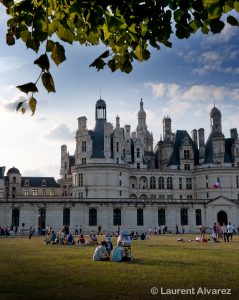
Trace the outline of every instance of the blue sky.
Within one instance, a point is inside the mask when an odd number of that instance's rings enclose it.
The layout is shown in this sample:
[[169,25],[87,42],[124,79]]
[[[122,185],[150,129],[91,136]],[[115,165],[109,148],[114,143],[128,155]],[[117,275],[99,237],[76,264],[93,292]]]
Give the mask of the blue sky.
[[[192,129],[205,128],[206,138],[210,131],[209,113],[215,101],[217,107],[221,110],[223,132],[227,138],[230,134],[230,128],[237,127],[239,118],[239,40],[238,29],[227,25],[221,34],[205,36],[199,33],[187,40],[172,39],[173,49],[163,48],[159,52],[153,51],[151,58],[148,62],[134,63],[134,70],[128,75],[120,72],[112,73],[107,69],[99,72],[88,66],[92,61],[106,49],[102,47],[83,47],[77,44],[71,46],[65,45],[67,60],[57,68],[52,61],[50,70],[54,77],[57,92],[48,94],[42,88],[37,96],[38,104],[36,114],[32,117],[29,111],[24,115],[15,112],[15,102],[25,96],[14,87],[32,81],[38,77],[39,69],[33,62],[41,53],[37,54],[25,48],[24,44],[19,41],[12,47],[5,45],[5,19],[0,18],[0,37],[1,41],[0,56],[0,134],[1,138],[0,157],[0,165],[8,168],[15,166],[26,176],[54,176],[59,179],[60,159],[60,148],[61,144],[67,144],[72,155],[75,148],[74,136],[77,126],[77,118],[84,115],[88,118],[88,129],[94,128],[94,113],[95,103],[101,95],[107,104],[107,120],[115,125],[116,114],[120,116],[121,127],[130,123],[132,132],[136,129],[140,98],[143,98],[147,119],[148,129],[154,133],[154,144],[159,140],[162,133],[162,119],[166,114],[172,118],[172,130],[185,129],[190,133]],[[1,5],[0,13],[2,16],[3,10]]]

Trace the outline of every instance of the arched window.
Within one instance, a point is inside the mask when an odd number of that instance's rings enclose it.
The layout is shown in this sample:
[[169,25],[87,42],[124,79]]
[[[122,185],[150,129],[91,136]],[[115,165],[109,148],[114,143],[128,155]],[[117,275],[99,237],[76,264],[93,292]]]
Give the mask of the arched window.
[[158,224],[159,226],[166,225],[165,216],[165,209],[159,209],[158,212]]
[[172,177],[167,177],[167,189],[173,189],[173,184]]
[[181,225],[188,225],[188,209],[186,208],[181,208]]
[[19,224],[19,220],[20,212],[18,208],[14,208],[13,210],[12,208],[12,220],[11,225],[13,226],[17,226],[18,228]]
[[159,177],[158,180],[158,188],[160,189],[164,189],[164,178],[163,177]]
[[15,184],[16,184],[16,179],[15,175],[12,179],[12,183]]
[[45,229],[46,214],[46,210],[45,208],[41,208],[39,209],[38,218],[38,224],[39,228],[43,229],[41,228]]
[[89,211],[89,226],[97,226],[97,209],[93,208],[90,208]]
[[156,189],[156,179],[153,175],[151,178],[150,176],[150,189]]
[[196,209],[195,213],[196,215],[196,226],[202,225],[202,222],[201,209]]
[[113,210],[113,225],[116,226],[121,226],[121,209],[117,208]]
[[140,208],[138,209],[137,210],[137,226],[143,226],[144,224],[143,211],[144,210]]
[[65,208],[64,210],[63,208],[63,225],[71,226],[70,225],[70,210],[69,208]]

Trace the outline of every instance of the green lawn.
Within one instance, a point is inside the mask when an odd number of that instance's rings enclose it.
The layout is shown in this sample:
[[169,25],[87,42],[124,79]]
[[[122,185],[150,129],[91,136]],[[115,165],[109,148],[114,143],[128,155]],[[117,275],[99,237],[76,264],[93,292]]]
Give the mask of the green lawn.
[[[72,246],[45,246],[42,237],[33,237],[30,241],[27,237],[5,238],[0,237],[0,300],[16,299],[20,300],[37,299],[143,299],[197,299],[239,299],[239,236],[235,236],[233,242],[227,243],[222,242],[218,243],[177,242],[178,235],[168,236],[152,236],[148,241],[133,241],[132,250],[135,259],[131,262],[120,263],[106,262],[97,262],[91,261],[95,246],[82,247]],[[199,287],[210,289],[231,289],[231,295],[218,296],[197,294],[193,295],[152,295],[150,291],[152,287],[167,289],[176,288],[195,289],[195,294]],[[193,236],[185,235],[186,240]]]

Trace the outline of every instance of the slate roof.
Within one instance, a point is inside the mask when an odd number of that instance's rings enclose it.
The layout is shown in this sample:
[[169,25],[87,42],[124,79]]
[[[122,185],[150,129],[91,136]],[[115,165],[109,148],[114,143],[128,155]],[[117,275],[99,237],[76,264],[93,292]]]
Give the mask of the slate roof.
[[91,158],[104,158],[104,128],[105,120],[103,119],[101,119],[96,121],[96,126],[94,131],[90,130],[89,133],[91,137],[92,141],[92,153]]
[[179,152],[180,147],[182,142],[185,138],[188,138],[190,144],[193,148],[194,152],[194,160],[196,165],[198,164],[199,160],[199,153],[197,148],[195,144],[192,140],[187,131],[185,130],[177,130],[175,137],[175,141],[173,145],[173,152],[170,160],[169,165],[180,165]]
[[[54,177],[21,177],[21,186],[24,186],[25,180],[28,180],[29,182],[29,187],[50,187],[54,188],[56,187],[60,187],[60,185],[55,181]],[[46,182],[46,186],[43,186],[42,183],[45,179]]]
[[4,175],[5,167],[0,167],[0,178],[3,179],[4,179]]
[[13,167],[9,169],[7,173],[8,174],[20,174],[20,172],[17,168]]
[[[213,153],[212,138],[216,135],[212,132],[211,132],[207,140],[205,147],[205,158],[204,163],[213,163]],[[233,143],[233,139],[229,138],[228,138],[226,139],[225,140],[225,146],[224,161],[225,163],[229,163],[233,162],[232,154],[231,152],[231,148]]]

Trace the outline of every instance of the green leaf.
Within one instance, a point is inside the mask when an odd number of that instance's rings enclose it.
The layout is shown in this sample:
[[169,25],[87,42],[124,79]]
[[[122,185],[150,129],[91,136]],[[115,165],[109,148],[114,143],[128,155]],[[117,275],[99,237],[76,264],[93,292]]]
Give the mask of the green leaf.
[[47,54],[42,54],[44,55],[41,55],[38,59],[34,61],[34,64],[37,64],[43,71],[47,70],[48,71],[50,67],[49,59],[48,58]]
[[102,69],[103,69],[106,64],[103,60],[104,59],[98,58],[91,63],[93,64],[90,64],[90,67],[94,67],[97,68],[97,71],[101,70]]
[[71,44],[72,44],[73,40],[74,40],[74,36],[73,32],[69,29],[65,27],[61,24],[60,23],[58,29],[56,33],[58,37],[62,40]]
[[51,92],[55,92],[55,88],[53,79],[50,73],[48,72],[44,72],[41,77],[42,81],[42,82],[44,86],[48,92],[49,93]]
[[38,92],[38,90],[35,84],[31,82],[26,84],[18,86],[17,87],[18,89],[23,92],[26,93],[33,92],[31,93]]
[[6,36],[6,41],[7,45],[11,46],[15,44],[15,39],[13,35],[9,33],[7,33]]
[[29,100],[28,104],[31,111],[32,111],[32,115],[34,115],[36,109],[37,101],[34,97],[31,97]]
[[110,33],[108,29],[108,27],[106,23],[104,23],[104,25],[102,27],[104,35],[104,39],[106,42],[109,38],[111,34]]
[[52,52],[53,49],[55,45],[55,42],[51,40],[48,40],[46,46],[46,51],[48,52]]
[[234,7],[237,12],[239,12],[239,1],[235,1],[234,3]]
[[225,26],[224,22],[220,21],[222,20],[216,19],[214,21],[213,19],[210,23],[210,26],[211,30],[214,34],[216,33],[220,33],[224,27]]
[[51,57],[57,66],[61,63],[66,60],[65,54],[65,50],[63,46],[62,46],[57,42],[56,41],[54,48],[53,47]]
[[16,111],[17,111],[22,107],[24,102],[20,102],[17,104]]
[[31,39],[27,41],[26,44],[27,48],[30,48],[36,52],[38,52],[40,46],[40,42],[38,40],[34,39]]
[[234,26],[238,26],[239,25],[238,20],[234,17],[230,15],[230,16],[227,17],[227,21],[230,25]]

